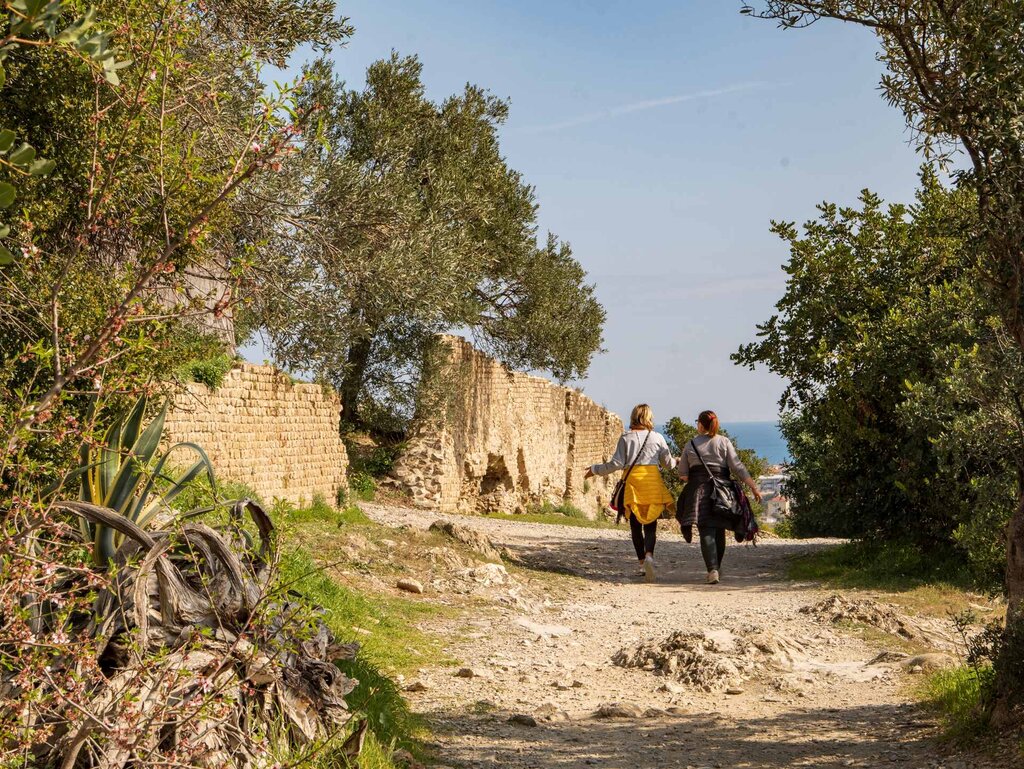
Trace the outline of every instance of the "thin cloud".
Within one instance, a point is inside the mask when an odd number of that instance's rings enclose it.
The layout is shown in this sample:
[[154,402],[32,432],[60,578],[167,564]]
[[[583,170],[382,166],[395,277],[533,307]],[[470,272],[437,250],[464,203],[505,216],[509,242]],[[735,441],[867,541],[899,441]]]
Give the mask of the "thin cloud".
[[622,115],[695,100],[713,98],[724,95],[766,87],[769,83],[759,82],[747,82],[715,89],[704,90],[686,94],[638,102],[617,107],[598,112],[586,114],[548,125],[529,127],[527,131],[533,133],[549,132],[591,123]]

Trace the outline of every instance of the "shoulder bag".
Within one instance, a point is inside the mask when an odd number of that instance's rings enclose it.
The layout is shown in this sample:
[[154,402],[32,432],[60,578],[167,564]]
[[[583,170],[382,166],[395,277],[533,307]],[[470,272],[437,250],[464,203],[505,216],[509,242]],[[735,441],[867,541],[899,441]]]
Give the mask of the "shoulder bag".
[[694,441],[692,439],[690,444],[710,477],[713,487],[711,496],[713,513],[725,517],[733,528],[742,521],[742,513],[734,484],[729,480],[717,477],[710,470]]
[[616,511],[616,525],[620,522],[624,515],[625,509],[624,498],[625,484],[630,474],[637,463],[643,451],[650,436],[653,431],[649,430],[643,441],[635,458],[614,488],[611,499],[610,508]]

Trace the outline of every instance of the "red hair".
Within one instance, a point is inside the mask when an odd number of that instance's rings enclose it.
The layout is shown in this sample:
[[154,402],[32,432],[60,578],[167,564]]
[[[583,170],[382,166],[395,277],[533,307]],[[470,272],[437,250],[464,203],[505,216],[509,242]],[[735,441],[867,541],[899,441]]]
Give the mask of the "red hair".
[[698,422],[704,429],[707,434],[713,437],[717,435],[719,431],[719,421],[715,411],[706,410],[701,412],[698,418]]

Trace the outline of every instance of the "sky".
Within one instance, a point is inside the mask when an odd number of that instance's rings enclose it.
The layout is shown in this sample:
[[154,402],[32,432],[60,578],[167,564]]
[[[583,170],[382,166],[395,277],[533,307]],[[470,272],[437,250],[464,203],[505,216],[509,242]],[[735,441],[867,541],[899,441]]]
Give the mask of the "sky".
[[515,0],[339,0],[340,8],[356,29],[348,44],[331,55],[350,86],[360,88],[367,65],[396,51],[421,57],[428,96],[440,100],[472,82],[511,102],[511,116],[500,132],[506,161],[536,187],[541,235],[549,230],[570,243],[607,312],[603,353],[595,356],[586,378],[574,383],[596,401],[625,416],[638,401],[651,403],[658,423],[676,415],[692,420],[701,409],[715,409],[723,423],[775,419],[784,381],[764,370],[749,371],[729,361],[738,346],[756,339],[756,325],[769,318],[784,289],[787,248],[769,230],[771,219],[806,222],[822,200],[852,204],[865,186],[891,201],[908,201],[914,193],[921,159],[909,144],[902,116],[879,94],[875,41],[868,31],[827,21],[805,30],[786,30],[739,14],[740,0]]

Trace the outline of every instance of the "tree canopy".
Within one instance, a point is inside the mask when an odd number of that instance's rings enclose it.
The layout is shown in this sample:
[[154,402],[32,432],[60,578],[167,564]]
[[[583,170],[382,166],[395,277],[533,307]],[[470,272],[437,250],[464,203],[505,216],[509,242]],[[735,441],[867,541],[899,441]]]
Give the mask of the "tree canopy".
[[299,103],[320,116],[317,135],[309,137],[287,171],[305,191],[303,210],[278,238],[289,243],[267,255],[276,268],[263,285],[249,323],[266,331],[274,357],[285,366],[310,371],[339,387],[347,421],[358,422],[369,415],[407,415],[425,349],[436,332],[468,329],[484,348],[515,367],[549,370],[560,379],[582,376],[600,345],[604,313],[568,245],[550,234],[543,244],[537,243],[535,193],[499,153],[498,130],[508,114],[508,104],[473,85],[437,104],[426,98],[420,60],[395,54],[370,66],[363,89],[350,89],[335,74],[325,59],[306,68]]

